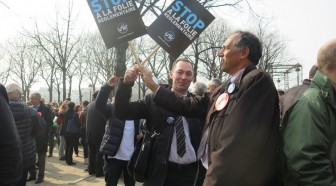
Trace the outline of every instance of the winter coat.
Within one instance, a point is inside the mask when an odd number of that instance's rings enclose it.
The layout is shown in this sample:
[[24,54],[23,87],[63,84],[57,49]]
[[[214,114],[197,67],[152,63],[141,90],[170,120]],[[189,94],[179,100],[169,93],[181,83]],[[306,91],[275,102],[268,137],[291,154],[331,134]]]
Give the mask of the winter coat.
[[[156,105],[154,102],[153,94],[149,94],[143,99],[136,102],[129,102],[131,97],[132,85],[121,82],[118,87],[115,99],[115,116],[120,119],[129,120],[146,119],[146,125],[149,131],[156,131],[160,133],[160,135],[156,136],[153,142],[151,158],[150,158],[148,174],[147,178],[144,182],[144,186],[162,186],[165,180],[167,173],[167,167],[174,130],[174,125],[168,123],[166,118],[171,117],[177,118],[176,114]],[[188,123],[191,142],[196,154],[200,143],[202,130],[204,122],[196,118],[186,118]],[[192,96],[192,94],[188,94],[188,96]]]
[[[230,81],[228,81],[221,86],[211,95],[210,100],[206,97],[197,96],[188,98],[178,98],[169,90],[160,88],[156,94],[155,99],[156,104],[186,116],[193,117],[206,117],[204,132],[207,128],[209,132],[208,139],[208,157],[209,165],[203,185],[206,186],[267,186],[275,186],[279,184],[280,166],[279,162],[280,156],[278,152],[279,142],[279,122],[280,118],[278,96],[273,81],[269,75],[262,71],[257,69],[254,65],[250,65],[234,80],[235,88],[229,90]],[[229,95],[227,104],[222,110],[216,110],[215,107],[217,98],[225,92]]]
[[[91,102],[93,103],[88,104],[87,108],[86,125],[86,140],[88,144],[92,144],[100,146],[103,137],[105,132],[106,118],[98,112],[95,108],[95,101]],[[105,104],[106,106],[106,101]]]
[[[75,109],[69,109],[66,111],[61,113],[59,116],[62,120],[61,133],[59,134],[65,137],[68,136],[76,136],[76,137],[80,135],[80,122],[78,114],[73,110]],[[69,121],[71,120],[74,119],[75,125],[78,129],[78,133],[70,133],[66,131],[68,124]]]
[[25,103],[19,99],[9,98],[9,105],[14,118],[15,122],[20,138],[22,145],[23,168],[27,169],[27,168],[31,167],[32,168],[36,161],[36,142],[35,137],[43,134],[46,129],[46,125],[44,120],[38,115],[37,111],[30,107]]
[[[114,111],[112,106],[106,106],[106,103],[111,90],[112,90],[112,87],[105,85],[103,86],[102,86],[96,99],[95,106],[96,110],[106,117],[107,119],[105,131],[105,132],[101,145],[100,150],[103,154],[111,156],[115,156],[120,146],[122,139],[125,126],[125,121],[117,119],[114,115]],[[134,144],[136,144],[137,136],[139,129],[139,120],[135,120],[134,123]]]
[[21,153],[22,147],[20,137],[16,128],[14,119],[8,104],[8,99],[6,90],[4,86],[0,84],[0,185],[13,185],[20,180],[23,168],[22,163],[22,157]]
[[335,176],[333,174],[333,167],[335,167],[331,162],[331,152],[336,150],[332,148],[336,138],[336,98],[335,89],[333,89],[331,82],[324,74],[319,71],[317,71],[311,83],[311,88],[305,91],[302,97],[287,111],[283,122],[286,127],[283,134],[284,170],[283,179],[286,186],[311,185],[326,185],[331,186],[336,184]]

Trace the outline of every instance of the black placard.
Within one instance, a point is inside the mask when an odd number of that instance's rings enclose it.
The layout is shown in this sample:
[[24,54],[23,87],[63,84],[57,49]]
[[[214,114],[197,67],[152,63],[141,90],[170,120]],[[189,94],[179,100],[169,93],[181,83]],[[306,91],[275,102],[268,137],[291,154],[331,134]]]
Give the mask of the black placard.
[[179,57],[183,52],[206,28],[214,19],[214,16],[199,3],[195,0],[176,0],[154,21],[147,31],[150,36],[168,53],[175,58]]
[[128,41],[146,34],[146,28],[140,15],[140,13],[133,0],[87,0],[88,3],[95,20],[104,42],[107,48],[110,48],[122,42]]

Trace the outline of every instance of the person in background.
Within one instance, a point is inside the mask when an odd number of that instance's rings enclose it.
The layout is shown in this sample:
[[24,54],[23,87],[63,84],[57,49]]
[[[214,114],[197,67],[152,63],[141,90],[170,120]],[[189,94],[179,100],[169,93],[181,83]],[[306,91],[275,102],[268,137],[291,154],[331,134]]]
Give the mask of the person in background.
[[[48,157],[53,157],[53,151],[55,144],[55,134],[57,129],[53,124],[50,130],[48,138],[49,152]],[[53,104],[51,103],[47,104],[46,106],[53,111],[54,116],[56,116],[55,113],[55,108]]]
[[35,137],[43,134],[46,129],[46,124],[44,120],[38,115],[37,111],[30,107],[24,102],[21,100],[22,90],[20,86],[14,83],[6,85],[6,88],[9,100],[9,105],[14,118],[15,122],[20,138],[22,145],[22,152],[21,150],[23,161],[23,170],[21,179],[17,185],[20,186],[26,186],[28,171],[35,169],[36,155],[36,144]]
[[208,92],[211,94],[220,86],[222,85],[222,84],[221,80],[217,78],[214,78],[210,80],[207,85]]
[[262,55],[262,45],[260,40],[254,34],[244,31],[236,31],[228,37],[218,55],[221,59],[220,67],[222,71],[229,74],[230,78],[213,92],[210,98],[197,96],[189,98],[187,97],[178,97],[170,90],[160,87],[152,78],[152,73],[144,68],[135,66],[142,76],[143,81],[149,89],[156,93],[154,100],[156,105],[166,108],[177,113],[191,117],[202,117],[206,119],[204,130],[197,157],[201,158],[203,165],[208,168],[203,185],[206,186],[236,185],[249,186],[275,186],[280,185],[279,174],[280,176],[279,131],[279,102],[276,89],[273,81],[270,75],[256,67]]
[[313,65],[310,70],[309,73],[309,79],[304,79],[302,84],[298,86],[292,88],[287,91],[284,96],[282,102],[282,108],[281,113],[283,118],[286,112],[292,104],[300,98],[306,90],[310,87],[311,81],[313,78],[315,74],[318,69],[317,65]]
[[87,108],[86,129],[86,136],[89,149],[89,156],[88,173],[91,175],[95,173],[96,177],[100,177],[104,176],[103,168],[104,162],[103,158],[103,154],[99,151],[103,136],[104,136],[105,131],[106,121],[105,117],[98,112],[95,108],[95,100],[97,96],[99,91],[95,91],[93,94],[93,102],[89,103]]
[[201,82],[196,82],[192,84],[190,88],[190,92],[193,94],[197,95],[202,96],[207,92],[207,85],[205,83]]
[[58,123],[59,127],[57,131],[57,134],[58,132],[60,142],[59,143],[59,160],[64,161],[66,160],[65,155],[66,142],[65,141],[65,133],[62,133],[61,131],[63,123],[62,118],[58,116],[67,111],[68,107],[68,105],[69,101],[66,100],[61,104],[59,108],[58,115],[56,122]]
[[311,82],[310,88],[306,90],[304,94],[287,111],[284,118],[283,145],[284,158],[283,165],[283,180],[285,186],[300,185],[321,185],[336,186],[335,171],[335,165],[332,157],[335,157],[336,121],[336,38],[324,44],[319,50],[317,56],[317,60],[318,70]]
[[59,115],[60,118],[62,118],[62,122],[61,133],[59,133],[65,137],[66,145],[65,154],[66,164],[69,165],[76,165],[75,161],[74,163],[73,160],[73,150],[75,142],[75,140],[78,140],[78,133],[74,133],[70,131],[67,130],[69,122],[69,121],[73,120],[74,124],[75,122],[75,127],[77,127],[79,132],[80,125],[79,118],[78,114],[75,111],[75,103],[73,102],[69,102],[67,111],[64,112]]
[[0,144],[0,186],[12,186],[17,184],[22,177],[23,165],[22,150],[22,146],[19,134],[12,114],[8,102],[8,98],[6,90],[4,86],[0,84]]
[[81,143],[83,147],[84,162],[87,164],[88,164],[88,146],[86,140],[86,123],[87,111],[87,107],[89,103],[88,101],[84,101],[83,104],[83,109],[81,113],[80,112],[80,117],[79,117],[81,125],[80,128],[80,133]]
[[[75,139],[74,148],[75,153],[78,158],[79,152],[79,148],[78,150],[79,143],[80,131],[79,129],[79,133],[77,134],[77,138],[79,139]],[[80,105],[76,105],[75,107],[75,111],[78,116],[79,118],[82,111],[82,106]]]
[[38,175],[36,170],[33,170],[29,171],[30,176],[29,176],[28,180],[35,180],[36,177],[36,179],[35,183],[38,184],[43,182],[44,178],[45,169],[46,161],[46,155],[48,148],[48,136],[51,128],[53,124],[54,114],[52,110],[50,109],[40,101],[41,99],[41,94],[39,93],[32,93],[30,96],[30,102],[32,103],[33,107],[41,116],[45,121],[46,123],[46,129],[43,135],[38,136],[34,139],[36,139],[36,150],[38,158],[37,157]]

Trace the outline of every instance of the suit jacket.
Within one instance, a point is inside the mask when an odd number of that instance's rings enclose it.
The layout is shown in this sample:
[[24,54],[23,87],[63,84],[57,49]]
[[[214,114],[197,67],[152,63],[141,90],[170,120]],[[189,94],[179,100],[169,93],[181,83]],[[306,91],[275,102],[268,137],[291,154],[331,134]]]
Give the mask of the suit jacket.
[[181,114],[192,117],[206,117],[206,123],[205,129],[209,128],[208,147],[208,155],[209,165],[203,185],[210,186],[214,185],[237,186],[267,186],[279,184],[279,164],[280,156],[278,152],[279,140],[279,110],[277,92],[271,78],[266,73],[256,69],[255,65],[250,65],[244,71],[235,81],[236,89],[229,96],[229,100],[225,108],[218,111],[214,108],[218,97],[225,92],[228,92],[228,88],[229,82],[225,83],[213,93],[209,100],[209,98],[197,96],[186,99],[177,98],[170,90],[160,88],[156,94],[155,99],[155,103],[161,106]]

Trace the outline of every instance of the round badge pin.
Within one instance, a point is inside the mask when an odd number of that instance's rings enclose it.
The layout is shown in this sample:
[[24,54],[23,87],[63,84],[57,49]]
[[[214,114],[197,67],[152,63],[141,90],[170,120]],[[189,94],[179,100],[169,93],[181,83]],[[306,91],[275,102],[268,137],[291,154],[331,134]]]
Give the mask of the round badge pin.
[[234,92],[235,88],[236,87],[234,83],[231,83],[228,88],[228,93],[230,94]]
[[224,93],[220,95],[217,99],[215,105],[215,109],[218,111],[222,110],[227,104],[229,100],[229,95],[228,93]]

